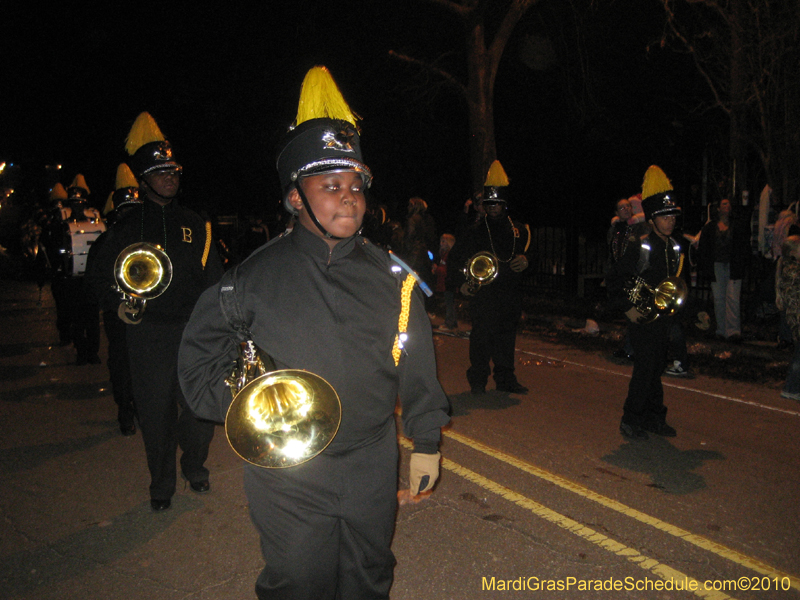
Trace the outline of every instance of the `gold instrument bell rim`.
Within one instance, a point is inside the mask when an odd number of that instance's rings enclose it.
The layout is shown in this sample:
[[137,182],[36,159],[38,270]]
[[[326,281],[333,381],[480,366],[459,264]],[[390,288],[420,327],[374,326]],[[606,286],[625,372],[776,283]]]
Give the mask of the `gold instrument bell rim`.
[[[480,283],[485,283],[494,279],[497,275],[499,270],[498,265],[498,261],[495,255],[490,252],[483,251],[477,253],[470,258],[468,262],[470,276]],[[475,273],[474,266],[479,259],[487,259],[491,264],[491,271],[488,275],[482,276]]]
[[[308,462],[319,456],[331,443],[337,434],[341,424],[342,409],[340,397],[333,386],[323,377],[310,371],[302,369],[282,369],[268,372],[247,383],[234,397],[227,410],[224,424],[226,437],[235,454],[248,463],[259,468],[278,469],[288,469]],[[231,415],[241,409],[236,402],[240,397],[245,399],[247,390],[261,385],[262,381],[268,378],[275,377],[298,378],[297,376],[305,377],[316,380],[322,388],[328,388],[332,393],[338,412],[336,420],[336,425],[325,444],[315,452],[302,460],[291,462],[290,464],[280,465],[265,464],[252,460],[240,452],[230,433]]]
[[[140,299],[151,300],[163,294],[170,285],[172,278],[172,263],[165,251],[159,245],[146,242],[136,242],[123,249],[117,257],[114,269],[115,279],[120,289],[126,294],[131,297]],[[160,272],[155,284],[145,289],[135,289],[130,287],[123,277],[124,267],[135,254],[151,254],[162,259],[156,258]]]

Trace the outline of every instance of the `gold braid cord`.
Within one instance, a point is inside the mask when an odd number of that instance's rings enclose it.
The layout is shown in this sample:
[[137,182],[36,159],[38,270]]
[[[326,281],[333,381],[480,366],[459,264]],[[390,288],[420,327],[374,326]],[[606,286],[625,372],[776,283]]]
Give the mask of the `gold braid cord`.
[[684,253],[680,253],[679,265],[675,276],[677,277],[681,274],[684,262],[685,257]]
[[205,222],[206,237],[204,250],[202,260],[202,265],[203,269],[205,268],[209,254],[211,245],[212,231],[211,223],[208,221]]
[[401,294],[401,309],[398,324],[398,334],[396,335],[392,351],[393,358],[396,366],[398,365],[401,357],[400,335],[405,333],[407,329],[410,312],[411,294],[416,280],[410,273],[403,282]]

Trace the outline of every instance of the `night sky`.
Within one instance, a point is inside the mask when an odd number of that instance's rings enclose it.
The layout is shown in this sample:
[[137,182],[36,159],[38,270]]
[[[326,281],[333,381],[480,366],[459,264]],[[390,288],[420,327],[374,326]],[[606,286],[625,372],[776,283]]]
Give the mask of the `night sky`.
[[[277,211],[279,192],[274,166],[275,145],[294,117],[301,80],[309,67],[321,63],[329,67],[352,108],[362,116],[364,156],[376,175],[372,199],[385,203],[400,218],[410,195],[422,195],[445,230],[470,192],[466,110],[463,100],[435,81],[390,57],[390,49],[433,61],[458,76],[464,76],[462,27],[451,14],[421,1],[380,2],[374,0],[308,1],[215,4],[206,9],[199,3],[106,3],[102,12],[73,6],[39,9],[28,3],[7,3],[3,10],[3,91],[0,115],[0,159],[20,165],[24,196],[40,197],[45,164],[63,164],[59,179],[66,187],[78,171],[85,176],[94,204],[101,207],[112,188],[129,126],[142,110],[152,113],[185,168],[183,184],[187,204],[217,214]],[[659,48],[647,49],[661,34],[664,18],[657,0],[594,3],[595,9],[579,8],[592,3],[542,0],[526,14],[507,47],[495,85],[495,115],[498,155],[511,180],[512,206],[516,215],[534,224],[559,224],[571,219],[605,232],[615,199],[638,193],[647,165],[660,164],[688,203],[690,185],[699,183],[702,147],[716,143],[725,126],[716,114],[695,111],[705,92],[687,58]],[[551,61],[543,65],[531,63],[530,45],[545,40]]]

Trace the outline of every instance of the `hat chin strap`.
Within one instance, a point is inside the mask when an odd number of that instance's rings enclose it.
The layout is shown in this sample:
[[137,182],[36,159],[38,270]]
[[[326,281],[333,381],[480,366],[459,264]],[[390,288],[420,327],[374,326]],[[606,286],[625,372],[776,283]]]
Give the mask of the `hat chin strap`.
[[313,223],[323,234],[325,238],[336,240],[342,240],[344,238],[333,235],[324,228],[318,220],[315,215],[305,194],[304,194],[299,178],[294,184],[299,196]]

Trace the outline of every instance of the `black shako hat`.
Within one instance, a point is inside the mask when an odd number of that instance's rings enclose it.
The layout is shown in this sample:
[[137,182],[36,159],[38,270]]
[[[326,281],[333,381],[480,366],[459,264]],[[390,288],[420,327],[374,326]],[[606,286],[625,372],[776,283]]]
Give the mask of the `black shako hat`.
[[643,182],[642,189],[642,208],[645,215],[645,220],[649,220],[655,217],[662,216],[676,215],[681,213],[681,209],[675,203],[673,188],[665,173],[657,165],[651,165],[646,172]]
[[131,157],[129,161],[130,167],[135,177],[139,178],[151,172],[162,170],[174,170],[180,173],[183,167],[174,160],[172,147],[160,130],[157,124],[150,114],[142,111],[132,126],[126,139],[126,151]]
[[289,213],[297,214],[287,199],[292,186],[297,186],[302,177],[334,172],[350,171],[361,174],[365,189],[371,185],[372,173],[363,160],[357,123],[358,117],[350,109],[327,68],[323,66],[316,66],[308,71],[302,83],[297,115],[293,124],[280,142],[277,154],[277,169],[284,196],[284,206]]

